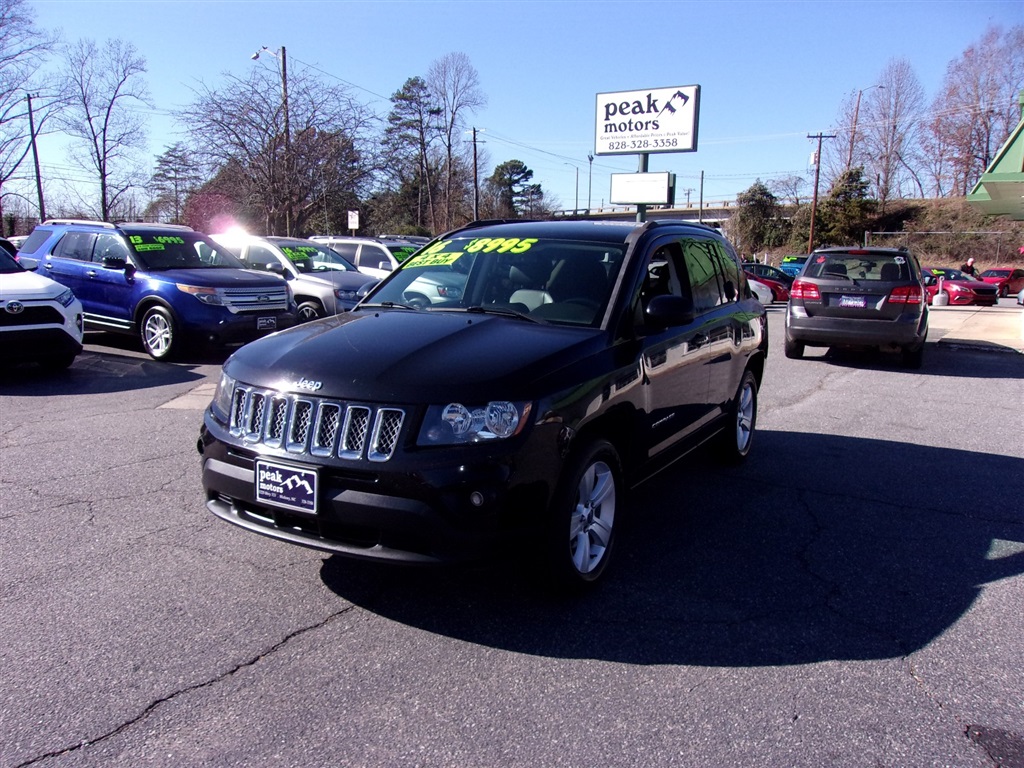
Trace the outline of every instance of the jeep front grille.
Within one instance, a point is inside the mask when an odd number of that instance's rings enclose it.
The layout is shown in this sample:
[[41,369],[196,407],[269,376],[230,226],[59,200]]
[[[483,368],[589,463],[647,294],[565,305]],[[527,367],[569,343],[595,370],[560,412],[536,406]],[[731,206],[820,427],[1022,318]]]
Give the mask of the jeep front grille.
[[284,448],[288,453],[356,460],[364,458],[380,463],[391,458],[397,447],[405,415],[403,409],[347,403],[278,392],[240,385],[235,388],[232,398],[230,433],[250,444],[261,444],[274,449]]

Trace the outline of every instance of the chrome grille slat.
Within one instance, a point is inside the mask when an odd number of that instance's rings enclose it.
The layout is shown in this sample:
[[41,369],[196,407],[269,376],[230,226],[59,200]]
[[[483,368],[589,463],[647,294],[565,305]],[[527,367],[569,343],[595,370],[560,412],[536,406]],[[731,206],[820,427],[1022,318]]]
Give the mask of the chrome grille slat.
[[241,438],[248,444],[261,444],[273,449],[285,449],[289,454],[380,462],[389,460],[397,449],[405,416],[405,410],[392,407],[376,407],[364,404],[348,403],[237,385],[232,396],[229,428],[232,435]]

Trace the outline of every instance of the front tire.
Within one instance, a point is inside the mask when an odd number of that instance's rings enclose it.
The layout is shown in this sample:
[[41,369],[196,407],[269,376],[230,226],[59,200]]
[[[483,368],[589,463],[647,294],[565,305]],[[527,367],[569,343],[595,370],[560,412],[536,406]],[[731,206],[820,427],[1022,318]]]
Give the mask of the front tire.
[[566,465],[550,510],[550,519],[546,536],[547,551],[546,557],[550,572],[559,586],[571,589],[578,589],[592,585],[598,581],[608,566],[615,538],[617,504],[622,486],[621,464],[615,448],[605,440],[597,440],[581,448]]
[[298,319],[300,323],[308,322],[319,318],[325,316],[325,311],[317,301],[305,301],[299,305],[297,309]]
[[175,321],[169,312],[162,307],[154,306],[145,311],[140,328],[140,335],[143,347],[150,356],[157,360],[167,360],[177,349],[177,330]]

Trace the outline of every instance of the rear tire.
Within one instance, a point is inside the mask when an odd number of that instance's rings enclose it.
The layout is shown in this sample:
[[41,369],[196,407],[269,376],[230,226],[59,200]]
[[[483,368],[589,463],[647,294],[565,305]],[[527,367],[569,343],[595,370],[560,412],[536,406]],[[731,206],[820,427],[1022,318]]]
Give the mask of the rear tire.
[[792,359],[799,359],[803,356],[805,349],[804,343],[790,339],[787,335],[784,341],[784,352],[786,357]]
[[751,448],[757,417],[757,384],[756,379],[750,370],[746,370],[743,376],[729,412],[726,426],[719,436],[719,452],[723,461],[730,464],[739,464],[747,458]]
[[903,367],[910,369],[921,369],[923,362],[924,345],[923,344],[914,349],[904,349],[901,354]]
[[140,335],[143,347],[150,356],[158,360],[168,360],[177,350],[177,331],[176,324],[169,311],[158,305],[145,310],[140,328]]

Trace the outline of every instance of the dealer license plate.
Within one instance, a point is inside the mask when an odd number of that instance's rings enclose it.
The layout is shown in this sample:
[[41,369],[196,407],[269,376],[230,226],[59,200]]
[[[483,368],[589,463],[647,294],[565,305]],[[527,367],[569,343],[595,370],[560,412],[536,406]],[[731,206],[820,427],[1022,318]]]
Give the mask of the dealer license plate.
[[257,317],[257,330],[275,330],[277,326],[276,317]]
[[298,511],[315,514],[317,510],[317,471],[264,460],[257,460],[255,478],[255,495],[257,502]]
[[866,308],[866,301],[864,296],[856,296],[842,295],[839,302],[839,306],[843,307],[858,308]]

